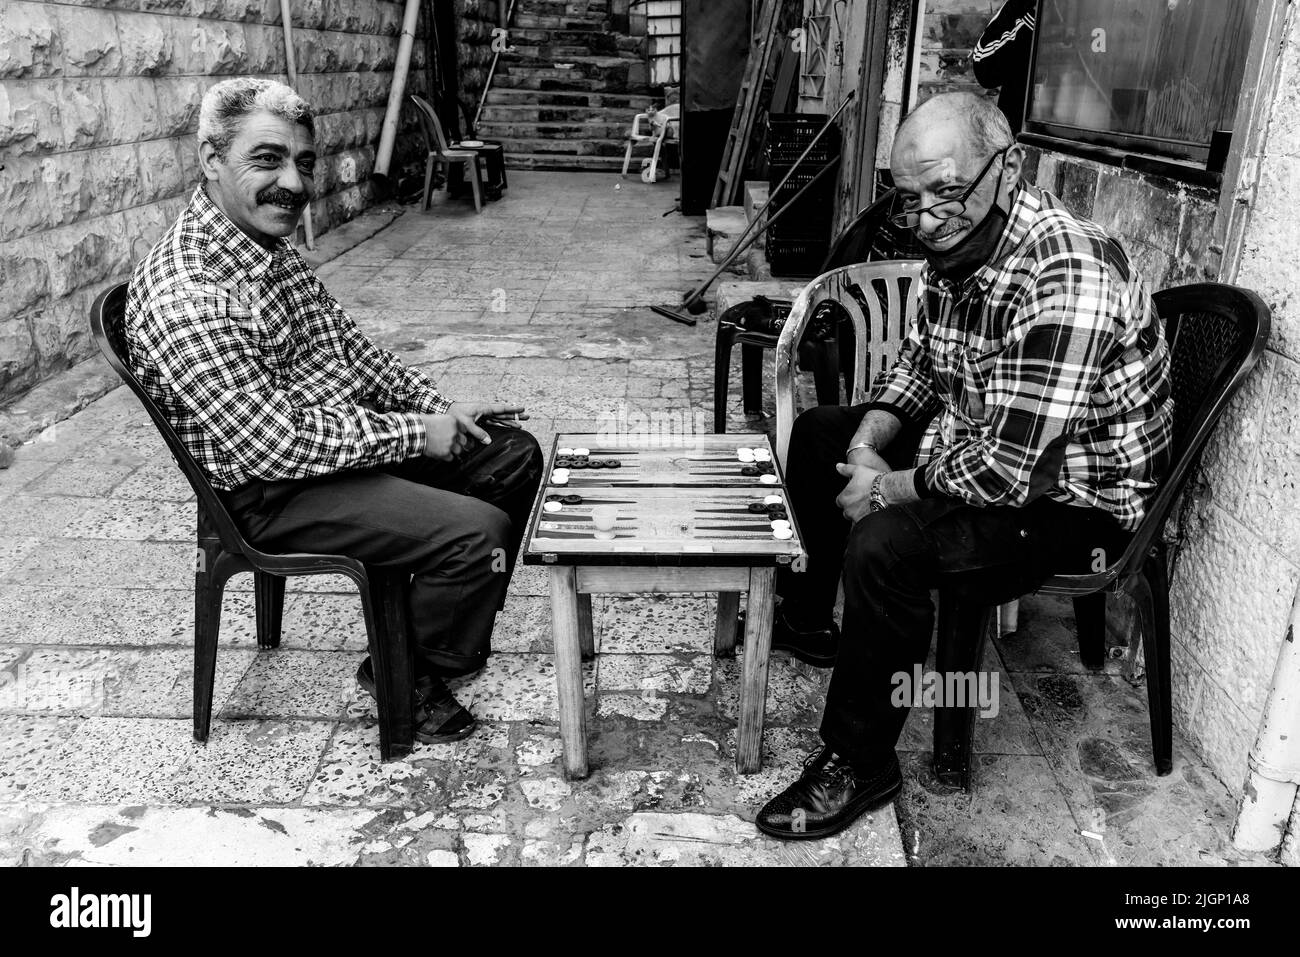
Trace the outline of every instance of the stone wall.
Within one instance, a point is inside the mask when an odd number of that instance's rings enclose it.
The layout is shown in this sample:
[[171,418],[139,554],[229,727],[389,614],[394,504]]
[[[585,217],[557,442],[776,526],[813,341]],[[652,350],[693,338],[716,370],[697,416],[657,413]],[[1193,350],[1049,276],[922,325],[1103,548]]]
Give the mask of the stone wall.
[[500,25],[498,0],[455,0],[454,8],[457,22],[457,60],[459,96],[472,118],[477,109],[494,55],[491,49],[492,31]]
[[[199,102],[207,87],[227,76],[249,74],[286,78],[279,0],[4,0],[0,5],[0,290],[0,403],[91,353],[86,310],[99,291],[122,278],[180,212],[199,178],[194,137]],[[359,214],[375,197],[370,174],[389,89],[402,17],[400,0],[293,0],[299,89],[318,111],[317,144],[321,153],[313,213],[318,234]],[[410,88],[424,88],[424,45],[415,43]],[[406,159],[417,144],[406,135],[399,137],[398,161]]]

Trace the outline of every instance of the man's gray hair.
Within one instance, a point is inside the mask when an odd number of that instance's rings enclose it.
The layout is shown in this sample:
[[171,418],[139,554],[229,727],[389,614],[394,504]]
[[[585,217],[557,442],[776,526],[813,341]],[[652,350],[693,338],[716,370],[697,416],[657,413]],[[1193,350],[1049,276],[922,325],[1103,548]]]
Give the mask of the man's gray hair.
[[898,129],[897,136],[911,123],[942,122],[956,119],[965,123],[971,147],[976,154],[988,156],[1015,143],[1015,137],[1005,116],[990,97],[969,92],[941,93],[929,98],[906,115]]
[[313,115],[310,105],[290,87],[277,81],[252,77],[239,77],[217,83],[206,92],[201,102],[197,138],[199,142],[211,142],[219,159],[225,160],[242,118],[249,114],[264,110],[295,123],[303,125],[314,135]]

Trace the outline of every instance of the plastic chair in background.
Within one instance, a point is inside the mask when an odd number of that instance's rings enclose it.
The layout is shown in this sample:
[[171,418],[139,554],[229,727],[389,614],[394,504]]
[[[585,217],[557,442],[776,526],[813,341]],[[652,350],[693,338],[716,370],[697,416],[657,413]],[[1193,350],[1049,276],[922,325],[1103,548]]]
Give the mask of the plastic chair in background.
[[433,177],[435,166],[442,166],[447,175],[446,180],[450,188],[450,169],[455,164],[465,164],[464,169],[471,183],[476,211],[481,212],[483,201],[483,175],[481,166],[482,154],[472,149],[450,149],[436,112],[428,102],[418,95],[409,97],[415,105],[425,137],[427,151],[425,181],[421,208],[426,211],[430,206]]
[[672,104],[655,113],[640,113],[635,116],[627,138],[625,155],[621,175],[626,178],[634,147],[645,144],[653,143],[653,153],[649,160],[642,164],[641,178],[644,183],[654,183],[657,179],[661,151],[666,140],[677,139],[677,128],[680,124],[680,104]]

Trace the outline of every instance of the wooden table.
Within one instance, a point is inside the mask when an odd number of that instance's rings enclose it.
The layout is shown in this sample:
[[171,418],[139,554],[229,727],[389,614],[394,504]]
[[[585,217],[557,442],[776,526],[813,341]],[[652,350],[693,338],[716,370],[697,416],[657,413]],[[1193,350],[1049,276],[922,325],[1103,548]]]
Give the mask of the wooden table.
[[[589,774],[581,661],[595,656],[591,599],[592,594],[718,592],[714,650],[716,656],[734,655],[740,593],[748,592],[736,761],[740,773],[759,770],[774,601],[773,586],[777,566],[800,562],[804,554],[779,469],[764,434],[608,437],[600,434],[563,434],[556,437],[547,474],[530,517],[523,562],[549,566],[559,712],[566,775],[579,778]],[[612,530],[598,533],[591,511],[601,505],[617,510]],[[770,510],[780,507],[790,525],[790,538],[776,538]],[[741,462],[738,449],[759,449],[768,462]],[[560,482],[554,469],[566,457],[570,463],[567,480]],[[588,456],[561,456],[561,450],[584,450]]]

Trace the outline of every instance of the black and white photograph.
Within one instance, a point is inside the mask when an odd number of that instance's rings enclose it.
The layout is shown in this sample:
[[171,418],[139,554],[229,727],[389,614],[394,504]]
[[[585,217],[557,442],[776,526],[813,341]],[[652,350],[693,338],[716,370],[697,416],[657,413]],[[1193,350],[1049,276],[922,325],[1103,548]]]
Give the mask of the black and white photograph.
[[1300,6],[1292,0],[0,0],[0,865],[46,870],[18,915],[33,926],[146,939],[208,906],[180,886],[179,868],[312,869],[288,896],[365,890],[341,869],[384,868],[414,901],[456,892],[404,868],[575,869],[556,889],[594,868],[881,868],[876,903],[921,917],[947,871],[999,868],[948,886],[980,917],[1019,900],[1059,933],[1072,907],[1102,936],[1165,929],[1217,934],[1269,926],[1268,876],[1300,865],[1300,86]]

